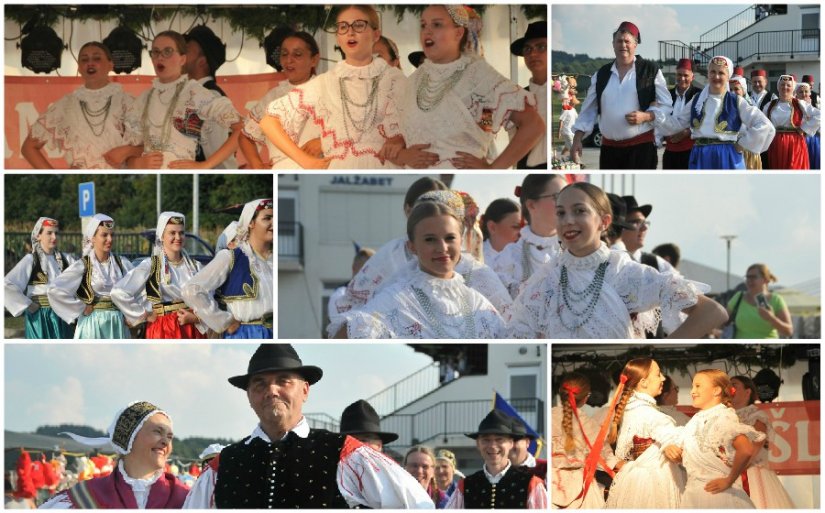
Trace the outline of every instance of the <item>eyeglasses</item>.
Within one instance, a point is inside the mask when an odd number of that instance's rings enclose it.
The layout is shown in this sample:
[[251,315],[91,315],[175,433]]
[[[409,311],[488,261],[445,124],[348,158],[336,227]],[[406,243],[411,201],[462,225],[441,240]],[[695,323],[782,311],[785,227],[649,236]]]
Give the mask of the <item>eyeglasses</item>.
[[149,52],[151,59],[156,59],[162,56],[165,58],[170,58],[177,50],[171,47],[167,47],[162,50],[153,49]]
[[763,277],[759,275],[753,275],[749,274],[745,276],[746,281],[747,280],[755,280],[760,279]]
[[552,198],[554,202],[556,202],[559,195],[559,193],[548,193],[550,194],[545,194],[537,196],[535,199],[537,200],[545,198]]
[[369,21],[365,20],[356,20],[351,23],[345,22],[339,22],[327,29],[324,30],[329,33],[336,33],[340,35],[346,34],[351,27],[355,33],[362,33],[370,26]]
[[626,222],[634,228],[631,228],[638,231],[642,230],[646,230],[650,228],[652,222],[645,220],[631,220]]
[[534,46],[528,45],[524,45],[522,52],[524,56],[529,55],[533,53],[537,53],[541,54],[546,53],[547,48],[547,44],[539,44]]

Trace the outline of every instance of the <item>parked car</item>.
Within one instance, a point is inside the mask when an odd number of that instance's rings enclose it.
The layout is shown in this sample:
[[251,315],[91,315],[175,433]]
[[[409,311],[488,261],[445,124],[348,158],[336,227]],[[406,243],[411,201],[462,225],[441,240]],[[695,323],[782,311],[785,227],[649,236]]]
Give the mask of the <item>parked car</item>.
[[602,135],[599,129],[598,122],[594,126],[593,131],[586,137],[581,141],[585,147],[595,147],[600,148],[602,143]]
[[[212,245],[198,236],[186,231],[184,248],[190,257],[204,265],[208,264],[215,257],[215,251]],[[154,243],[156,230],[152,229],[139,233],[148,243],[149,252],[145,252],[140,254],[124,255],[136,266],[151,255],[151,249]]]

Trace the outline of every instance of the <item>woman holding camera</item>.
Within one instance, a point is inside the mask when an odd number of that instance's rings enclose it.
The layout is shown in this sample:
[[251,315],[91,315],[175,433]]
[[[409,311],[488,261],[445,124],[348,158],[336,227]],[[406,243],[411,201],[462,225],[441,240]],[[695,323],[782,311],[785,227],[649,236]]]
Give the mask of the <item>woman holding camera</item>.
[[746,290],[738,292],[728,302],[727,308],[730,319],[735,320],[735,339],[762,339],[783,337],[790,338],[793,334],[793,325],[788,308],[781,296],[768,290],[768,284],[778,281],[765,264],[758,263],[750,266],[747,270],[745,278]]

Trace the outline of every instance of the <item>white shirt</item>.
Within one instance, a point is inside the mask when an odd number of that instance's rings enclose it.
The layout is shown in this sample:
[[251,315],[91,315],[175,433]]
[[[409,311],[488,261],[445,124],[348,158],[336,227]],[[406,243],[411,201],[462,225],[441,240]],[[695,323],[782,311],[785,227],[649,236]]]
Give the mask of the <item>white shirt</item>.
[[[47,292],[50,304],[54,312],[67,323],[71,323],[78,319],[87,306],[77,295],[77,291],[86,273],[84,259],[73,262],[60,276],[53,280]],[[118,267],[113,254],[104,262],[99,262],[93,250],[89,255],[92,268],[91,277],[91,284],[95,297],[106,297],[111,295],[111,289],[133,266],[127,258],[119,257],[124,271]]]
[[[528,492],[527,509],[547,509],[547,501],[548,497],[546,488],[543,482],[538,483]],[[464,509],[464,497],[459,486],[450,497],[445,509]],[[494,475],[489,472],[485,464],[482,469],[484,475],[492,485],[497,485],[506,474],[512,467],[511,463],[508,461],[506,467],[500,472]]]
[[[585,132],[585,136],[591,133],[598,117],[600,131],[606,137],[612,140],[626,140],[640,135],[653,129],[653,125],[649,122],[636,125],[630,125],[625,118],[626,114],[640,110],[636,88],[635,55],[633,64],[624,77],[620,80],[615,60],[610,71],[610,78],[601,96],[602,107],[600,117],[596,100],[596,83],[598,72],[593,74],[588,92],[573,130]],[[663,75],[660,69],[656,74],[654,81],[655,89],[655,100],[659,105],[649,107],[647,111],[656,111],[670,112],[672,104],[672,99]]]
[[[205,157],[207,158],[218,150],[226,141],[230,135],[230,131],[223,127],[213,120],[205,120],[202,127],[200,142]],[[233,154],[229,158],[215,166],[214,169],[238,169],[238,164]],[[195,81],[202,86],[207,82],[216,79],[211,76],[207,76]],[[207,89],[220,97],[222,96],[217,90]]]
[[[364,505],[374,509],[434,509],[434,504],[425,491],[415,479],[394,461],[366,445],[362,445],[338,463],[336,481],[339,491],[350,507]],[[215,508],[214,496],[217,473],[209,466],[201,475],[191,489],[183,506],[184,509],[200,509]],[[310,431],[306,418],[302,417],[298,424],[290,430],[301,438],[308,438]],[[258,424],[244,444],[249,444],[255,437],[271,444],[270,439]]]
[[[808,135],[814,135],[820,129],[820,121],[821,111],[811,106],[810,103],[800,100],[799,105],[803,113],[801,127],[795,127],[800,129]],[[793,108],[791,103],[786,101],[778,101],[770,114],[770,121],[774,126],[784,128],[792,128],[792,123]],[[766,104],[763,110],[766,116],[767,115],[770,104]]]
[[[15,317],[20,316],[29,306],[32,302],[31,297],[35,295],[45,295],[50,285],[62,272],[59,266],[54,254],[47,255],[42,269],[47,276],[47,283],[43,284],[29,285],[29,280],[34,264],[34,254],[29,253],[24,256],[6,276],[4,281],[5,293],[5,308]],[[64,253],[63,258],[67,259],[69,265],[75,260]]]
[[518,241],[509,244],[499,253],[492,267],[514,300],[517,297],[524,283],[542,267],[550,262],[560,254],[561,250],[558,237],[554,235],[546,237],[535,234],[527,224],[520,231],[520,237]]

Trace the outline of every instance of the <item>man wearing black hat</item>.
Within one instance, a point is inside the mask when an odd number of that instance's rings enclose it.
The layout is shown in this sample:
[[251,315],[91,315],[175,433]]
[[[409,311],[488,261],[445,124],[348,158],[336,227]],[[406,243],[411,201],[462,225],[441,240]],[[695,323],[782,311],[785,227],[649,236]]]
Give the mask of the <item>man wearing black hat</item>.
[[465,435],[476,440],[476,445],[484,462],[483,469],[461,480],[449,500],[446,509],[547,509],[547,491],[543,480],[537,477],[526,467],[514,466],[508,458],[516,439],[522,436],[514,428],[515,419],[494,408],[481,422],[477,432]]
[[[605,65],[594,74],[580,113],[573,127],[575,134],[571,154],[576,162],[580,161],[583,138],[592,131],[597,120],[603,137],[599,165],[601,169],[657,169],[658,156],[654,141],[653,122],[655,109],[670,114],[672,101],[662,72],[654,63],[636,56],[636,46],[641,43],[640,31],[634,23],[624,21],[613,34],[613,48],[616,58],[613,63]],[[650,107],[655,101],[656,107]]]
[[[690,107],[690,102],[696,94],[702,90],[692,85],[694,74],[692,68],[692,63],[690,59],[680,59],[677,64],[675,82],[675,86],[671,91],[671,97],[673,101],[673,116]],[[689,127],[671,136],[666,137],[666,147],[663,157],[662,169],[688,169],[690,155],[693,144]]]
[[398,439],[397,433],[381,432],[379,416],[372,406],[367,402],[363,400],[358,400],[345,408],[341,416],[339,431],[341,435],[349,435],[367,445],[380,452],[383,451],[383,445],[394,441]]
[[434,508],[433,503],[419,484],[394,461],[350,436],[310,428],[302,413],[302,405],[308,398],[310,386],[321,379],[323,371],[315,366],[304,365],[290,344],[261,344],[251,358],[246,374],[228,378],[231,384],[246,391],[248,402],[260,420],[250,436],[223,449],[191,489],[183,508],[201,509],[210,508],[268,509],[277,508],[344,508],[364,506],[371,508]]
[[613,215],[611,224],[607,231],[607,240],[608,246],[612,249],[617,249],[626,252],[626,248],[621,237],[624,229],[634,229],[634,225],[628,224],[626,220],[627,208],[625,201],[618,195],[611,193],[607,193]]
[[[185,67],[189,78],[196,81],[207,89],[214,91],[222,96],[226,96],[225,92],[219,87],[215,79],[216,70],[226,61],[226,46],[206,25],[200,25],[191,29],[185,36],[187,42],[186,61]],[[202,128],[201,140],[196,151],[196,161],[201,162],[205,161],[208,156],[221,147],[229,136],[228,132],[213,122],[205,122]],[[237,163],[233,155],[216,167],[220,169],[237,169]]]
[[[547,25],[546,21],[537,21],[529,24],[523,37],[515,40],[510,47],[511,53],[524,58],[525,64],[532,76],[529,84],[525,89],[533,93],[537,100],[536,109],[547,126]],[[547,169],[547,138],[543,137],[517,164],[517,169]]]

